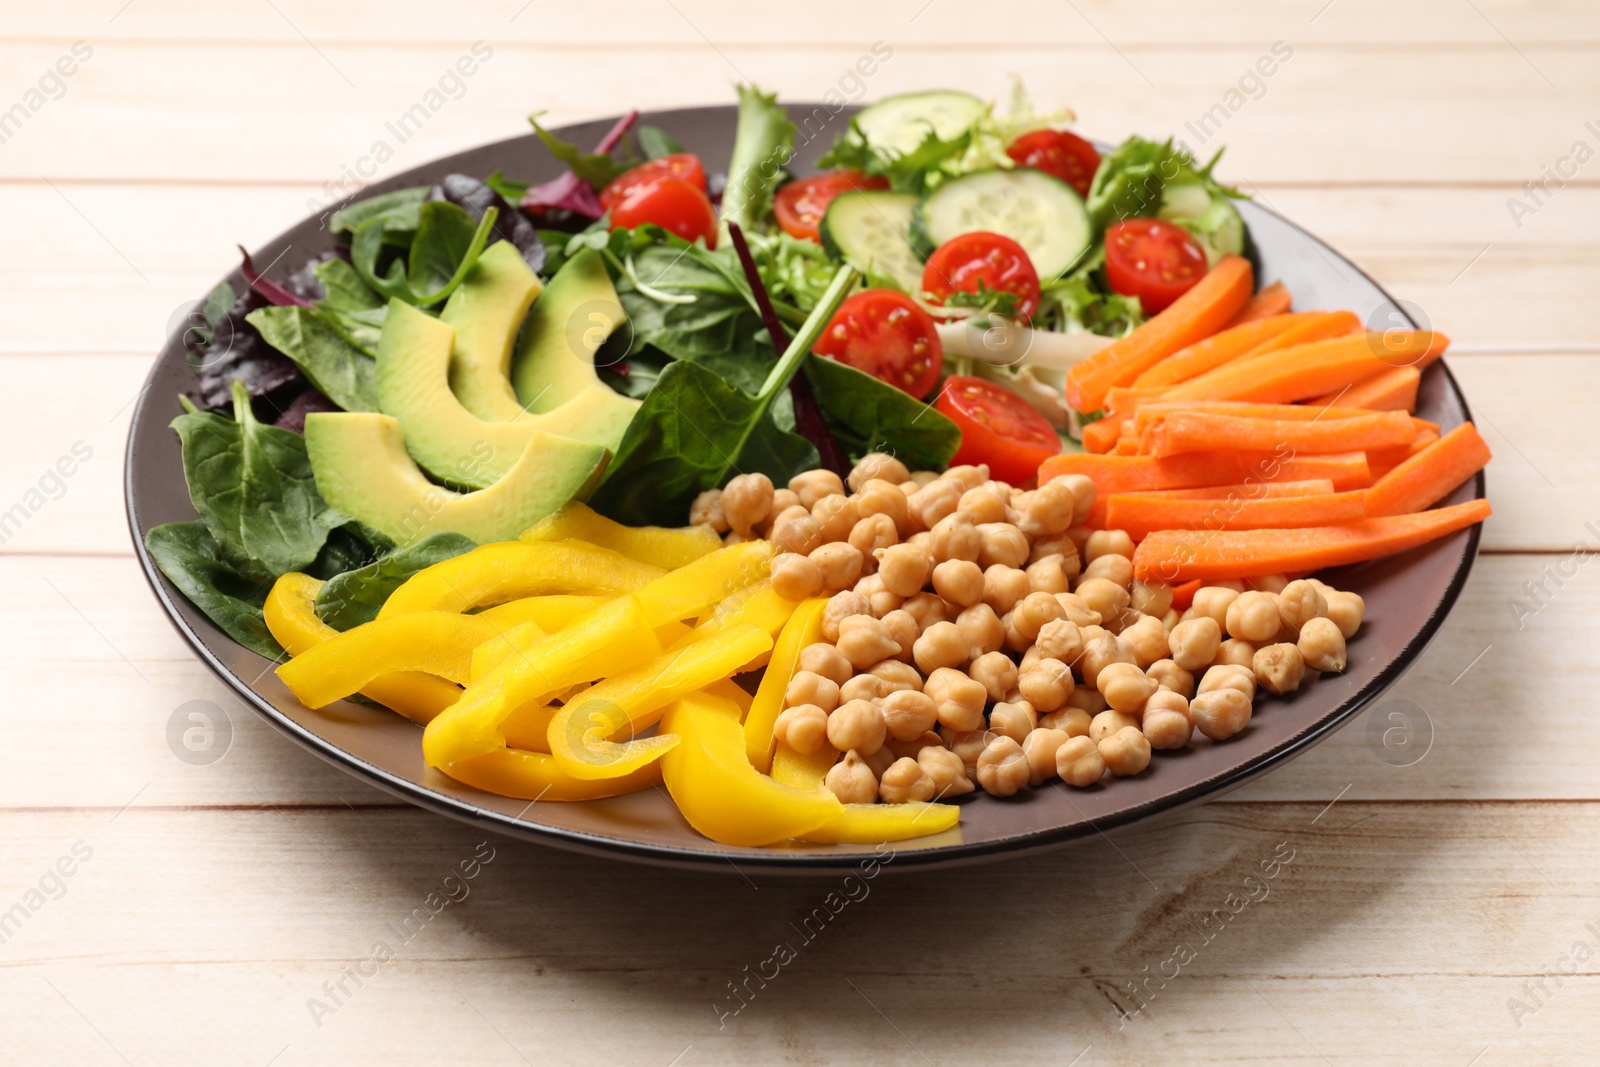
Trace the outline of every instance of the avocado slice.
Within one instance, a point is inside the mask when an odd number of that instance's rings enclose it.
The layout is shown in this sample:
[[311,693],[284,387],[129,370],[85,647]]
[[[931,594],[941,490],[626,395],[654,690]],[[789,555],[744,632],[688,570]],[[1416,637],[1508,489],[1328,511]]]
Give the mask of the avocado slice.
[[305,440],[318,490],[331,507],[384,533],[403,547],[435,533],[452,530],[482,543],[509,540],[571,500],[586,495],[597,484],[610,457],[607,449],[534,430],[512,468],[489,488],[463,495],[428,481],[408,455],[400,423],[391,416],[375,413],[321,412],[306,416]]
[[449,386],[466,410],[484,421],[514,422],[525,413],[510,385],[509,370],[518,330],[543,286],[516,247],[502,240],[484,250],[464,284],[450,297],[439,318],[456,330],[449,372]]

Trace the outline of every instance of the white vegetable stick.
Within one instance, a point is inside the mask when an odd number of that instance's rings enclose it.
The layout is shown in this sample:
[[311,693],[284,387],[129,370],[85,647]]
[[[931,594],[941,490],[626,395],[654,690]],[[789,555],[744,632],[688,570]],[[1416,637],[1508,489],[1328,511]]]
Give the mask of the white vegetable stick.
[[1112,343],[1114,339],[1083,330],[1071,333],[1063,333],[1010,325],[994,325],[980,327],[962,322],[938,323],[937,330],[946,356],[964,357],[1002,366],[1032,365],[1063,372]]

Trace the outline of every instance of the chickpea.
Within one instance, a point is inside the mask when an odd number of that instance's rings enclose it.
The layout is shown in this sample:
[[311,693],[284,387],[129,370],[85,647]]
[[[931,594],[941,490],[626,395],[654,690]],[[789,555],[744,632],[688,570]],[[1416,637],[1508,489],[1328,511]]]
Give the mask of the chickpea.
[[1193,617],[1181,614],[1175,609],[1169,609],[1161,618],[1163,626],[1169,633],[1176,625],[1187,617]]
[[1041,659],[1019,670],[1017,686],[1022,696],[1041,712],[1055,711],[1065,705],[1074,688],[1071,671],[1067,664],[1055,659]]
[[1129,592],[1123,585],[1105,578],[1085,578],[1080,580],[1075,592],[1090,610],[1098,613],[1101,617],[1102,625],[1107,625],[1129,606],[1130,599]]
[[1104,620],[1099,612],[1092,610],[1082,598],[1075,593],[1055,593],[1056,598],[1063,608],[1067,619],[1080,627],[1091,625],[1099,626]]
[[1057,772],[1064,782],[1078,788],[1086,788],[1099,782],[1106,771],[1106,764],[1096,742],[1084,734],[1068,738],[1056,751]]
[[1192,609],[1197,617],[1202,616],[1211,618],[1217,624],[1219,631],[1225,629],[1227,611],[1240,594],[1236,591],[1223,586],[1209,585],[1196,590],[1192,603]]
[[827,733],[829,743],[841,751],[854,750],[864,757],[874,754],[882,747],[887,735],[885,720],[879,708],[869,700],[855,699],[843,703],[828,716]]
[[722,506],[722,489],[712,489],[699,493],[691,504],[688,521],[692,525],[709,525],[719,534],[728,533],[730,526]]
[[912,545],[929,553],[931,560],[931,550],[930,546],[931,538],[931,532],[924,530],[913,534],[909,537],[905,539],[904,543]]
[[1098,690],[1098,677],[1101,670],[1114,663],[1134,664],[1133,656],[1115,637],[1108,634],[1089,640],[1077,662],[1079,676],[1086,686]]
[[1042,656],[1070,665],[1076,662],[1083,652],[1084,643],[1080,627],[1067,619],[1057,619],[1042,625],[1036,635],[1035,646]]
[[937,707],[933,699],[922,692],[908,688],[893,692],[882,698],[880,710],[889,737],[899,741],[914,740],[933,728],[937,723]]
[[945,560],[932,569],[932,586],[944,600],[962,607],[967,607],[981,600],[984,589],[984,572],[975,562],[964,560]]
[[866,598],[869,608],[868,613],[878,618],[882,618],[900,607],[903,603],[903,598],[887,589],[879,575],[875,573],[860,578],[853,587],[853,591]]
[[878,785],[876,777],[871,769],[856,752],[848,752],[843,759],[830,769],[825,777],[824,784],[842,803],[871,803],[877,799]]
[[819,569],[824,590],[841,591],[850,589],[861,578],[863,561],[860,551],[846,542],[836,541],[817,548],[808,557]]
[[909,526],[917,530],[927,531],[956,510],[959,504],[960,490],[954,483],[946,479],[938,479],[907,495],[907,521]]
[[1248,725],[1252,712],[1251,699],[1237,689],[1223,688],[1199,694],[1190,703],[1190,712],[1195,725],[1203,735],[1213,740],[1224,740],[1238,733]]
[[1148,768],[1151,760],[1151,744],[1138,726],[1128,726],[1101,740],[1098,746],[1102,758],[1113,774],[1119,777],[1135,776]]
[[976,770],[979,785],[989,794],[999,797],[1011,797],[1029,782],[1030,775],[1029,765],[1020,744],[1012,738],[1001,735],[993,735],[979,756]]
[[1022,599],[1030,594],[1031,586],[1025,571],[997,563],[989,566],[984,570],[984,587],[983,600],[997,615],[1007,613]]
[[1077,686],[1068,699],[1068,707],[1083,711],[1090,717],[1102,711],[1106,710],[1108,706],[1104,698],[1096,689],[1086,686]]
[[1072,523],[1081,523],[1085,520],[1096,499],[1096,488],[1094,482],[1089,477],[1079,474],[1073,474],[1051,479],[1046,485],[1061,485],[1071,493],[1074,501]]
[[799,601],[816,595],[822,589],[822,572],[817,563],[806,556],[795,553],[787,552],[775,555],[771,562],[771,580],[773,591],[786,600]]
[[905,464],[893,456],[883,453],[869,453],[861,458],[849,473],[847,479],[847,484],[851,490],[859,491],[868,480],[878,479],[896,483],[909,480],[911,476]]
[[1028,702],[1019,700],[1014,702],[1003,701],[996,704],[990,714],[989,724],[991,732],[1011,738],[1021,744],[1038,725],[1038,717],[1036,710]]
[[980,523],[976,528],[981,536],[978,564],[986,569],[998,565],[1013,569],[1019,569],[1027,562],[1029,554],[1029,544],[1024,534],[1015,525],[1004,522]]
[[1091,578],[1103,578],[1112,582],[1126,590],[1130,590],[1133,583],[1133,561],[1128,557],[1117,555],[1105,555],[1097,558],[1084,567],[1080,579],[1080,583]]
[[802,650],[798,663],[799,671],[812,673],[834,682],[836,686],[841,686],[853,676],[854,669],[850,663],[837,649],[832,643],[818,642],[808,646]]
[[1044,483],[1034,492],[1027,496],[1020,525],[1030,538],[1034,538],[1062,533],[1072,524],[1076,508],[1076,495],[1070,486],[1059,480]]
[[1230,636],[1257,644],[1271,642],[1277,638],[1282,624],[1274,598],[1265,592],[1250,591],[1241,594],[1233,600],[1227,609],[1225,619],[1227,632]]
[[906,494],[897,484],[880,479],[868,479],[853,498],[858,514],[862,516],[880,514],[889,517],[897,529],[909,532]]
[[1158,690],[1147,702],[1141,721],[1141,729],[1153,749],[1170,750],[1183,748],[1191,738],[1193,730],[1193,722],[1190,716],[1188,700],[1180,694],[1167,690]]
[[1096,743],[1127,726],[1138,726],[1139,720],[1136,715],[1107,708],[1093,716],[1090,723],[1088,735]]
[[1040,728],[1061,730],[1070,737],[1074,736],[1087,735],[1092,721],[1092,715],[1084,709],[1068,706],[1040,716]]
[[1005,521],[1007,504],[1007,497],[986,484],[982,486],[972,488],[963,493],[958,505],[959,510],[970,515],[974,523],[981,524],[1001,523]]
[[947,620],[949,616],[948,606],[940,596],[925,592],[906,599],[901,608],[914,618],[923,632],[934,623]]
[[1056,757],[1059,748],[1069,740],[1069,735],[1061,729],[1039,728],[1029,733],[1022,742],[1023,753],[1029,767],[1029,784],[1036,786],[1058,775]]
[[1002,701],[1015,686],[1018,678],[1018,669],[1008,656],[998,651],[991,651],[975,658],[968,668],[968,675],[984,687],[990,701]]
[[1290,582],[1284,574],[1253,577],[1249,581],[1249,585],[1257,590],[1273,594],[1280,594]]
[[1029,563],[1033,563],[1052,555],[1063,556],[1062,567],[1071,578],[1075,578],[1082,568],[1078,550],[1070,535],[1065,533],[1050,535],[1033,541],[1030,551]]
[[840,697],[840,685],[831,679],[810,671],[800,670],[792,676],[785,691],[785,706],[796,707],[808,704],[818,706],[826,713],[831,713],[838,705]]
[[752,531],[743,532],[731,530],[722,538],[724,545],[733,545],[761,539],[760,535]]
[[828,470],[819,468],[804,472],[792,478],[787,487],[796,494],[800,504],[809,510],[825,497],[831,495],[845,495],[845,485],[838,475]]
[[787,487],[779,487],[774,489],[774,493],[772,505],[772,511],[774,515],[791,506],[800,505],[799,495]]
[[1130,595],[1130,606],[1136,610],[1159,619],[1171,608],[1173,597],[1173,589],[1164,583],[1135,580],[1132,585]]
[[898,654],[899,645],[883,622],[868,615],[855,615],[845,619],[840,623],[837,644],[838,651],[859,671],[865,670],[874,664]]
[[1094,532],[1091,528],[1080,525],[1076,525],[1066,530],[1066,535],[1074,544],[1079,555],[1080,561],[1087,564],[1087,559],[1085,555],[1088,538]]
[[922,749],[930,746],[943,749],[944,743],[937,733],[929,730],[909,741],[901,741],[894,738],[892,733],[886,742],[885,749],[891,753],[896,759],[909,756],[915,759]]
[[1328,603],[1316,586],[1305,580],[1289,582],[1278,595],[1281,622],[1287,635],[1297,635],[1309,619],[1328,616]]
[[893,658],[909,665],[913,657],[914,644],[918,637],[920,629],[914,617],[902,609],[896,609],[882,616],[881,620],[892,639],[897,643],[899,650]]
[[926,747],[917,752],[916,760],[934,784],[934,798],[963,795],[973,791],[974,785],[967,776],[966,765],[954,751],[940,747]]
[[1303,657],[1296,645],[1289,643],[1279,643],[1260,648],[1253,657],[1252,670],[1261,689],[1276,695],[1283,695],[1298,690],[1304,676],[1305,666]]
[[805,704],[788,708],[779,714],[774,724],[774,737],[797,753],[807,755],[819,752],[827,741],[827,729],[828,713],[822,708],[813,704]]
[[1326,616],[1335,623],[1344,638],[1348,640],[1358,632],[1364,616],[1364,599],[1355,593],[1331,589],[1323,595],[1327,608]]
[[1096,685],[1111,709],[1132,715],[1139,712],[1149,698],[1159,687],[1159,683],[1149,677],[1135,664],[1121,663],[1111,663],[1098,672]]
[[938,622],[927,628],[916,641],[913,647],[913,656],[918,669],[926,675],[942,668],[954,668],[964,666],[969,660],[969,646],[966,638],[954,623]]
[[879,551],[879,571],[885,586],[900,597],[908,597],[920,592],[929,579],[931,561],[927,552],[920,548],[910,545],[895,545]]
[[1129,648],[1139,668],[1144,669],[1169,656],[1169,638],[1168,631],[1158,618],[1148,615],[1142,615],[1130,625],[1126,626],[1119,635],[1119,640]]
[[1105,636],[1113,636],[1110,631],[1101,626],[1095,625],[1079,625],[1079,631],[1085,645],[1097,638]]
[[1065,622],[1065,611],[1052,594],[1044,592],[1029,593],[1014,608],[1012,614],[1012,624],[1028,644],[1032,644],[1039,636],[1043,628],[1052,622]]
[[1231,664],[1215,665],[1208,670],[1202,678],[1197,688],[1197,696],[1224,689],[1233,689],[1241,693],[1249,700],[1254,700],[1257,684],[1253,671],[1249,668]]
[[989,480],[990,472],[986,463],[977,465],[963,465],[952,467],[946,471],[943,477],[954,480],[961,488],[963,492],[978,487]]
[[808,509],[795,504],[777,514],[772,523],[769,535],[776,549],[783,552],[806,555],[822,545],[821,528]]
[[818,526],[824,544],[846,541],[860,515],[855,499],[836,494],[830,494],[817,502],[811,510],[812,516]]
[[1125,530],[1097,530],[1090,533],[1085,544],[1083,561],[1087,564],[1103,556],[1114,555],[1131,559],[1136,548],[1132,538]]
[[865,564],[866,573],[870,573],[877,568],[875,553],[898,543],[899,539],[897,529],[892,519],[887,515],[879,513],[864,516],[855,523],[848,536],[848,542],[862,553],[869,562]]
[[924,683],[923,692],[935,702],[938,721],[950,730],[963,732],[979,730],[984,726],[983,712],[987,701],[987,691],[985,687],[962,672],[951,668],[939,668],[930,672]]
[[962,761],[965,773],[969,779],[976,780],[976,766],[979,757],[993,735],[985,728],[968,731],[953,731],[941,725],[940,733],[948,745],[948,749]]
[[906,689],[921,692],[923,677],[911,664],[900,659],[894,658],[883,660],[869,668],[868,674],[884,679],[892,684],[895,690]]
[[998,651],[1004,643],[1004,628],[993,608],[984,602],[965,609],[957,616],[956,625],[967,640],[969,661],[985,654]]
[[897,686],[887,679],[871,673],[863,673],[852,677],[840,687],[840,700],[841,704],[856,700],[880,701],[891,693],[897,690]]
[[898,757],[893,752],[886,743],[870,754],[864,753],[858,753],[863,761],[871,770],[875,778],[879,778]]
[[1178,667],[1188,671],[1196,671],[1208,666],[1214,661],[1221,641],[1221,627],[1209,614],[1178,623],[1172,630],[1168,637],[1171,658]]
[[935,564],[956,558],[973,562],[978,560],[982,539],[970,513],[958,510],[936,523],[930,530],[930,551]]
[[1151,664],[1146,669],[1147,675],[1156,680],[1159,685],[1187,699],[1193,695],[1195,690],[1195,679],[1192,672],[1180,666],[1173,659],[1163,659]]
[[1069,592],[1074,575],[1069,573],[1065,565],[1065,557],[1058,553],[1031,562],[1024,568],[1032,591],[1053,594]]
[[1235,638],[1231,638],[1220,643],[1214,664],[1229,664],[1239,666],[1248,670],[1252,664],[1256,649],[1255,644]]
[[724,515],[731,529],[741,533],[747,533],[770,514],[774,492],[772,482],[764,473],[740,474],[731,479],[723,491],[721,504]]
[[898,759],[884,771],[879,786],[879,799],[885,804],[895,804],[913,801],[928,801],[935,793],[934,781],[922,768],[915,758],[903,757]]
[[1330,618],[1310,619],[1300,632],[1298,647],[1306,666],[1314,670],[1338,672],[1344,670],[1347,664],[1347,652],[1345,639],[1338,624]]

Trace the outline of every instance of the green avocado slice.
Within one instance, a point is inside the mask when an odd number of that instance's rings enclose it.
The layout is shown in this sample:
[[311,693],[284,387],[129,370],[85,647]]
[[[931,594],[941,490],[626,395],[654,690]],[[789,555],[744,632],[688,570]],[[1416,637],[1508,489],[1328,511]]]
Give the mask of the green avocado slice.
[[517,398],[530,412],[549,412],[590,387],[601,383],[594,366],[595,353],[611,333],[627,319],[598,252],[585,248],[561,267],[532,311],[511,364],[511,378]]
[[452,530],[482,543],[510,540],[572,499],[584,497],[596,485],[609,459],[608,449],[533,430],[513,466],[487,489],[463,494],[429,482],[409,456],[399,420],[379,413],[323,413],[307,415],[304,436],[318,490],[331,507],[380,531],[404,547],[435,533]]
[[484,251],[463,285],[449,298],[439,318],[455,329],[455,345],[450,360],[449,385],[464,408],[483,421],[513,422],[525,414],[508,380],[511,358],[520,326],[543,287],[516,247],[502,240]]

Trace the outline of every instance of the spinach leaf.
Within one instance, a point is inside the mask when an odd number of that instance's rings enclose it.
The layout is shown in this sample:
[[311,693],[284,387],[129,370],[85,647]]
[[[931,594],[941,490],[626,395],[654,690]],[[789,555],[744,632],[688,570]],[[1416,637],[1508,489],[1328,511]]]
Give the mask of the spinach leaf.
[[255,420],[244,384],[233,384],[234,420],[209,412],[192,411],[178,417],[172,424],[180,437],[185,475],[192,503],[216,543],[218,554],[246,578],[268,581],[288,571],[301,570],[317,559],[331,530],[346,520],[327,506],[317,490],[302,436]]
[[943,470],[960,446],[961,432],[951,420],[930,405],[866,373],[832,359],[813,356],[805,361],[804,372],[833,431],[854,460],[870,452],[883,452],[896,456],[912,470]]
[[268,307],[251,312],[247,319],[272,346],[290,358],[317,389],[346,411],[374,411],[378,410],[375,383],[376,361],[353,342],[345,331],[341,330],[328,315],[318,310],[296,307]]
[[341,631],[373,620],[383,604],[398,586],[422,569],[471,550],[478,546],[471,539],[455,532],[442,532],[430,536],[407,548],[392,552],[359,569],[348,571],[330,579],[319,593],[315,610],[324,622]]
[[679,524],[696,494],[723,484],[735,473],[758,470],[779,482],[819,462],[814,444],[780,427],[773,415],[774,402],[785,389],[858,274],[848,266],[840,268],[826,293],[767,376],[756,395],[749,395],[694,361],[677,361],[666,368],[629,425],[604,480],[589,502],[591,506],[616,520],[629,523]]
[[639,147],[647,159],[652,160],[668,155],[685,151],[684,147],[672,137],[654,125],[640,125],[636,132]]
[[465,209],[446,201],[428,201],[420,206],[418,226],[406,261],[395,258],[379,270],[386,237],[382,217],[371,219],[355,232],[352,247],[352,265],[363,281],[376,292],[425,308],[443,300],[461,283],[483,250],[499,213],[491,207],[477,223]]
[[738,87],[739,101],[735,141],[720,209],[719,245],[727,246],[730,223],[736,223],[747,233],[765,231],[771,214],[772,198],[785,165],[793,158],[794,124],[789,120],[786,109],[777,106],[775,94],[763,93],[753,85],[742,85]]
[[492,207],[498,214],[490,236],[490,243],[503,240],[509,242],[521,252],[530,269],[537,272],[543,269],[545,262],[545,248],[536,228],[526,215],[516,209],[489,184],[467,175],[450,173],[428,192],[428,201],[444,200],[464,208],[475,222],[481,220]]
[[198,608],[236,642],[268,659],[277,660],[285,654],[265,625],[262,606],[271,586],[271,579],[242,577],[223,559],[219,546],[203,521],[189,521],[156,526],[146,534],[145,545],[159,570]]
[[329,227],[332,233],[356,232],[375,219],[383,219],[382,228],[397,238],[407,237],[397,243],[409,243],[408,236],[419,229],[420,209],[429,189],[425,185],[397,190],[360,200],[334,213],[329,221]]
[[382,308],[386,306],[386,301],[363,282],[352,266],[344,260],[336,257],[317,263],[313,270],[325,289],[325,294],[318,305],[325,310],[352,312]]
[[316,559],[305,569],[305,573],[327,581],[348,571],[363,567],[372,562],[379,553],[377,545],[384,545],[392,549],[392,543],[380,534],[377,542],[370,541],[367,536],[374,531],[355,521],[351,521],[330,531],[327,541]]

